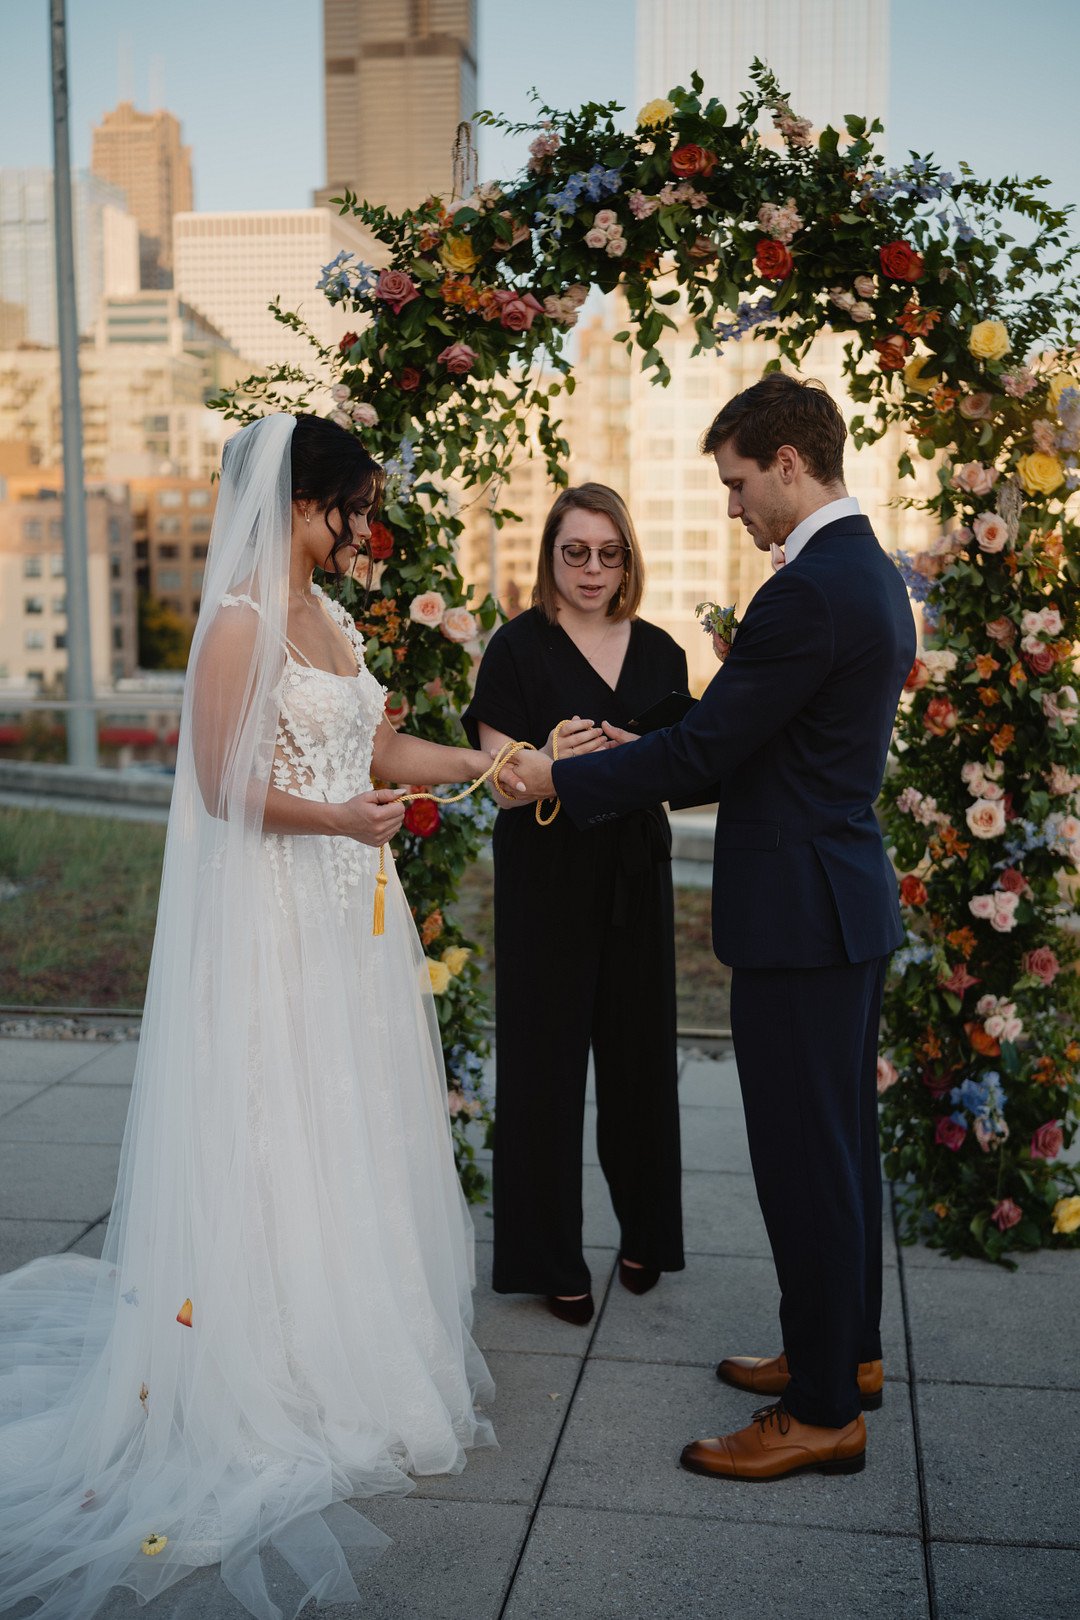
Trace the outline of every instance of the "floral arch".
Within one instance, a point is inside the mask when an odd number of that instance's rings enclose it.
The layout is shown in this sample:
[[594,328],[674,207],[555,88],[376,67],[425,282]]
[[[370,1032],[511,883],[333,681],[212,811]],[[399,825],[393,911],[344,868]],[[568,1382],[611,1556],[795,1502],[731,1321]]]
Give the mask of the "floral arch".
[[[322,290],[358,318],[337,352],[314,346],[334,377],[335,414],[385,463],[391,479],[371,547],[378,571],[370,599],[346,582],[346,599],[368,637],[370,667],[391,688],[390,717],[438,740],[455,741],[473,666],[468,644],[497,621],[495,602],[469,600],[454,554],[462,523],[444,493],[450,481],[495,488],[528,435],[540,448],[555,482],[566,482],[555,397],[574,386],[563,343],[591,286],[622,291],[630,314],[622,340],[660,384],[668,380],[662,345],[676,305],[694,322],[702,365],[722,342],[756,332],[772,337],[793,368],[825,326],[843,334],[856,446],[878,439],[893,422],[907,430],[901,475],[922,457],[938,466],[935,492],[915,505],[933,515],[941,536],[924,553],[898,560],[924,618],[925,645],[906,685],[882,807],[909,933],[889,976],[879,1079],[886,1164],[901,1189],[904,1235],[1007,1262],[1010,1251],[1080,1241],[1080,1177],[1062,1159],[1076,1132],[1080,1090],[1080,949],[1069,925],[1080,856],[1080,703],[1076,683],[1080,533],[1066,506],[1080,479],[1080,368],[1073,353],[1079,306],[1065,216],[1039,199],[1040,181],[991,183],[945,174],[928,156],[888,170],[873,145],[882,127],[853,116],[815,136],[759,63],[735,116],[705,96],[700,77],[642,108],[631,131],[616,127],[617,106],[590,104],[569,116],[544,108],[535,127],[480,120],[533,138],[527,168],[509,183],[476,185],[462,203],[427,202],[401,216],[341,198],[385,248],[380,271],[342,255],[323,271]],[[482,1184],[466,1126],[489,1118],[479,1079],[485,1045],[474,963],[450,909],[461,873],[477,851],[493,812],[474,799],[451,809],[412,805],[397,862],[432,966],[464,1185],[475,1194]],[[237,418],[310,400],[318,379],[284,366],[216,403]],[[776,132],[765,140],[755,126],[763,114]],[[514,515],[493,506],[497,527]]]

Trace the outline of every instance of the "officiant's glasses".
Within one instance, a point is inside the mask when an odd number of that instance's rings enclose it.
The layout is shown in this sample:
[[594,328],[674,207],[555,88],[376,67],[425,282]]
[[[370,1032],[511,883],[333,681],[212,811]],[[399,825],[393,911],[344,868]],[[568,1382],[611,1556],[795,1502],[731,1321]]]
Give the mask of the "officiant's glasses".
[[558,545],[565,563],[574,568],[585,567],[594,551],[605,568],[614,569],[623,567],[629,550],[623,545],[616,543],[610,543],[597,547],[592,547],[583,542],[570,542]]

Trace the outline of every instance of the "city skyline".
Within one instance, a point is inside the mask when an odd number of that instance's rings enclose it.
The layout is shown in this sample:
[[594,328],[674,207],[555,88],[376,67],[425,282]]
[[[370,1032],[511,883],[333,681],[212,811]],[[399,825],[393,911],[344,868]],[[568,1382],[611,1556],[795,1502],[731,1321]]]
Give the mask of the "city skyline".
[[[156,100],[179,119],[194,157],[196,210],[309,207],[324,178],[322,0],[263,0],[256,30],[248,7],[189,0],[182,28],[162,26],[176,16],[174,8],[125,0],[97,0],[93,8],[68,7],[74,168],[89,167],[91,126],[126,96],[144,111]],[[1047,195],[1057,204],[1080,204],[1080,153],[1056,131],[1052,108],[1069,104],[1071,64],[1080,48],[1080,10],[1067,0],[1048,0],[1040,10],[1041,39],[1054,43],[1039,59],[1037,86],[1018,79],[1016,9],[1010,0],[958,0],[946,9],[930,0],[908,0],[890,10],[887,154],[897,161],[910,149],[933,153],[953,169],[964,158],[984,177],[1043,174],[1052,182]],[[634,0],[597,0],[587,9],[566,0],[550,0],[541,28],[523,0],[480,0],[477,101],[517,121],[530,116],[529,87],[535,84],[542,99],[567,108],[590,99],[618,101],[633,113],[637,105]],[[30,169],[51,163],[47,6],[9,7],[0,75],[0,165]],[[481,176],[509,178],[524,152],[524,144],[480,131]],[[1043,114],[1027,116],[1036,87]]]

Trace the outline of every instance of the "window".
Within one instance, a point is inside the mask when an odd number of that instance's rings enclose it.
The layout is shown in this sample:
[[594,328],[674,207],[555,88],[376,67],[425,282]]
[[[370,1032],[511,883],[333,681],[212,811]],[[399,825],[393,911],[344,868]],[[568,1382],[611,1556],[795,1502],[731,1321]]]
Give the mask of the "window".
[[688,552],[698,552],[710,550],[711,539],[707,530],[685,530],[683,537],[683,549]]
[[45,638],[43,632],[37,629],[31,629],[24,632],[24,646],[26,650],[43,650],[45,645]]
[[29,596],[24,599],[24,614],[29,615],[39,615],[44,613],[44,599],[39,596]]
[[681,605],[685,608],[694,609],[701,599],[701,589],[698,588],[690,590],[684,590],[681,594]]
[[182,615],[182,604],[178,599],[168,597],[161,599],[162,606],[169,611],[178,615]]
[[52,599],[52,610],[54,614],[61,615],[66,615],[66,596],[57,596]]
[[23,536],[26,541],[40,541],[43,537],[43,521],[39,518],[30,518],[23,521]]
[[157,519],[156,530],[158,534],[178,535],[181,531],[182,524],[179,516],[164,516]]
[[658,559],[647,564],[649,579],[671,579],[673,571],[673,562],[669,559]]
[[54,634],[53,640],[54,650],[62,651],[66,649],[66,634],[62,632]]
[[120,617],[123,612],[123,595],[121,591],[114,589],[111,593],[111,612],[114,617]]
[[157,585],[160,590],[175,591],[181,589],[181,576],[179,570],[169,569],[159,571],[157,579]]
[[691,499],[686,501],[685,510],[687,516],[694,519],[713,518],[716,514],[716,502],[711,500]]
[[196,544],[191,549],[191,553],[193,560],[200,561],[205,560],[208,554],[208,546],[204,544]]
[[713,380],[705,371],[691,373],[684,380],[685,397],[697,399],[708,398],[713,392]]
[[118,651],[122,651],[124,647],[124,639],[122,626],[114,625],[112,629],[112,642],[113,650]]
[[210,506],[211,494],[209,490],[197,489],[189,492],[188,499],[189,509],[205,509]]
[[183,506],[183,492],[175,489],[165,489],[158,492],[158,507],[173,509]]
[[48,530],[48,538],[55,543],[60,543],[63,539],[63,525],[62,520],[55,518],[49,519]]
[[647,601],[650,609],[669,609],[672,605],[672,591],[664,589],[665,590],[648,590],[647,595]]
[[201,569],[195,569],[191,571],[190,582],[190,589],[201,592],[203,584],[204,571]]
[[645,505],[645,517],[651,519],[670,520],[673,516],[673,503],[669,500],[646,500]]
[[190,519],[190,532],[193,534],[209,534],[212,526],[212,519],[208,516],[197,516]]
[[156,549],[156,553],[158,561],[174,561],[180,558],[180,548],[178,544],[159,544]]
[[43,572],[42,561],[40,557],[28,557],[24,558],[23,573],[24,578],[36,578],[41,577]]
[[122,576],[122,561],[119,556],[111,555],[109,562],[109,576],[112,581],[119,580]]
[[119,545],[122,538],[120,520],[115,516],[110,516],[108,523],[108,538],[111,545]]
[[49,557],[49,570],[51,577],[58,578],[63,578],[65,573],[65,560],[62,554],[55,554]]
[[38,686],[44,685],[44,670],[34,670],[28,669],[26,672],[26,679],[30,682]]

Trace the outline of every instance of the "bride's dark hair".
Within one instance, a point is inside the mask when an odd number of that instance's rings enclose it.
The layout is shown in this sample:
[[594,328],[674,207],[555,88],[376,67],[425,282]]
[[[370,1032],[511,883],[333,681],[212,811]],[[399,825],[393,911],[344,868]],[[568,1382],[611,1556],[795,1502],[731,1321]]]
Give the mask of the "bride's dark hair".
[[291,479],[293,500],[311,500],[326,516],[327,527],[335,537],[335,542],[323,566],[323,570],[339,580],[343,573],[337,562],[337,551],[350,540],[349,512],[363,506],[371,516],[376,511],[385,486],[385,473],[352,433],[329,420],[310,414],[297,414],[291,442]]

